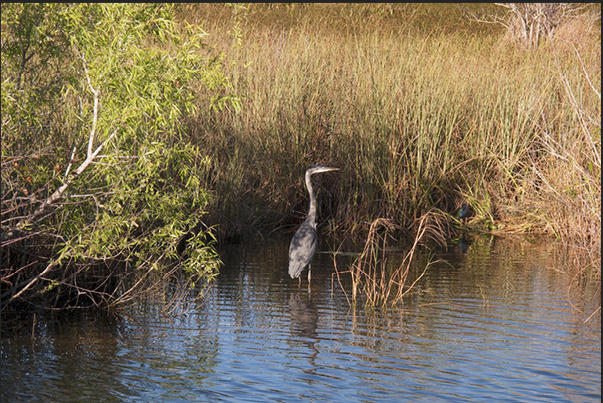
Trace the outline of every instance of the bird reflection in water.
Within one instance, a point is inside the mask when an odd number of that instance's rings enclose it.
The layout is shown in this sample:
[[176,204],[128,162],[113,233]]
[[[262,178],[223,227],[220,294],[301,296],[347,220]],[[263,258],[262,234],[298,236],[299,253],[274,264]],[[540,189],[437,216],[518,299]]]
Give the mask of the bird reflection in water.
[[309,363],[313,368],[304,372],[312,372],[314,369],[314,364],[315,358],[318,354],[318,350],[316,346],[318,339],[316,330],[318,325],[318,313],[316,308],[310,300],[302,299],[299,293],[295,292],[290,295],[289,304],[291,319],[293,336],[302,339],[304,344],[311,350],[309,357]]
[[469,241],[464,238],[459,238],[458,241],[458,246],[462,254],[466,254],[468,250],[469,246]]

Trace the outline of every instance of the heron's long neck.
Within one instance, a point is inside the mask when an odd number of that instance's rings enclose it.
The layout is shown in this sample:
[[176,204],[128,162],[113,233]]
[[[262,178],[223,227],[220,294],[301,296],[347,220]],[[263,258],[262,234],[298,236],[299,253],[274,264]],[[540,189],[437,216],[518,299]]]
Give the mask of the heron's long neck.
[[315,223],[316,219],[316,213],[317,215],[316,208],[317,210],[316,204],[316,200],[313,188],[312,189],[311,178],[311,174],[306,174],[305,177],[306,186],[308,190],[310,199],[310,206],[307,219],[311,220],[312,223]]

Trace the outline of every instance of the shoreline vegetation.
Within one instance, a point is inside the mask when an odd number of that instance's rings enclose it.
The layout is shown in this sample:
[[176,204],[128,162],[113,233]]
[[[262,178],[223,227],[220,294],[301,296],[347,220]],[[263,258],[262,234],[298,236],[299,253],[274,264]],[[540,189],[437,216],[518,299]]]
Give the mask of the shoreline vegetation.
[[224,68],[235,92],[241,96],[241,111],[226,111],[211,120],[208,115],[191,121],[191,135],[201,144],[208,144],[215,167],[216,210],[212,212],[224,238],[236,238],[243,227],[292,228],[303,218],[307,202],[301,175],[308,164],[322,162],[343,168],[338,183],[325,183],[321,208],[323,231],[366,236],[372,223],[385,217],[413,238],[428,213],[427,236],[438,240],[454,233],[449,216],[466,201],[471,210],[466,222],[472,230],[501,234],[541,234],[584,249],[592,259],[588,264],[600,272],[600,10],[583,8],[560,23],[552,38],[544,38],[535,46],[523,46],[510,35],[507,27],[482,21],[502,21],[507,9],[493,5],[249,5],[241,8],[210,5],[186,6],[181,17],[192,23],[203,21],[210,45],[223,52]]
[[[236,242],[251,234],[274,232],[292,233],[308,211],[302,172],[314,162],[341,168],[341,174],[317,181],[319,231],[355,240],[378,237],[378,227],[420,241],[443,241],[462,232],[545,235],[584,251],[580,266],[600,279],[601,217],[601,33],[600,4],[561,10],[546,35],[524,41],[513,21],[514,9],[488,4],[188,4],[175,6],[137,5],[2,5],[2,311],[21,302],[64,308],[93,306],[114,307],[160,289],[165,280],[187,284],[171,297],[165,311],[169,313],[194,285],[199,297],[217,274],[220,263],[215,242]],[[467,218],[456,219],[454,213],[465,202],[469,207]],[[354,266],[363,274],[371,271],[362,260]],[[387,289],[399,299],[408,291]],[[99,25],[86,23],[86,14],[98,19]],[[409,265],[399,273],[406,282]]]

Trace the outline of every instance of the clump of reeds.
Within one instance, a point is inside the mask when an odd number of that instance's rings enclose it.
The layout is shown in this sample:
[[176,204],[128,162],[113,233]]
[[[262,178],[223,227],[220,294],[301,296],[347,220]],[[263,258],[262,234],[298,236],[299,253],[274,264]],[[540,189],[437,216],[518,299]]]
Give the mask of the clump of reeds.
[[[429,262],[425,264],[419,274],[411,279],[412,267],[416,265],[415,256],[419,245],[423,243],[425,237],[435,237],[440,238],[441,234],[437,224],[439,220],[438,213],[430,212],[421,217],[418,221],[417,231],[412,244],[399,266],[391,271],[388,264],[387,243],[393,239],[391,233],[398,228],[390,219],[378,218],[371,223],[363,251],[351,266],[350,270],[341,272],[337,270],[337,265],[334,258],[337,279],[350,304],[356,304],[358,300],[363,300],[366,305],[372,307],[403,303],[403,298],[412,290],[414,286],[422,277],[433,262]],[[341,282],[340,275],[349,274],[351,279],[351,291],[349,296]]]

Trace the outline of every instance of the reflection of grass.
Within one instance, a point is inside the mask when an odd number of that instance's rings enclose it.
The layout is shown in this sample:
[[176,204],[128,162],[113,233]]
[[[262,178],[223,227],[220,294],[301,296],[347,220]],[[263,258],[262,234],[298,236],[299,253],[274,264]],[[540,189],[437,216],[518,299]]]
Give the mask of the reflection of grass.
[[343,168],[339,183],[324,184],[319,210],[333,215],[332,229],[349,233],[368,233],[370,223],[383,216],[402,228],[418,228],[420,217],[436,208],[450,213],[465,200],[473,211],[467,225],[488,231],[546,233],[600,250],[600,95],[593,89],[600,88],[600,32],[575,23],[569,39],[580,38],[575,47],[560,39],[532,51],[520,51],[502,42],[503,32],[464,20],[459,6],[285,5],[251,5],[242,18],[239,10],[241,45],[234,41],[227,28],[233,20],[231,9],[215,5],[202,5],[187,11],[187,17],[208,19],[209,41],[223,52],[233,87],[243,98],[241,112],[224,111],[217,117],[200,113],[191,124],[191,135],[215,161],[215,171],[209,180],[216,191],[215,220],[221,222],[224,232],[234,232],[251,223],[273,227],[299,222],[307,203],[301,175],[308,164],[324,162]]
[[481,286],[478,285],[478,286],[480,290],[480,294],[481,296],[483,301],[482,305],[486,307],[487,306],[489,306],[489,302],[488,299]]

